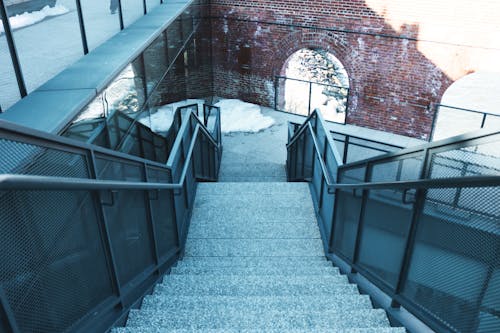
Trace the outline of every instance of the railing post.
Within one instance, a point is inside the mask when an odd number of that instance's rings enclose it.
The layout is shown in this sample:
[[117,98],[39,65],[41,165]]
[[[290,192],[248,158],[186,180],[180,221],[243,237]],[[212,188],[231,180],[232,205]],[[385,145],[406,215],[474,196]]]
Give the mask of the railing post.
[[10,330],[10,333],[19,333],[21,332],[17,324],[16,318],[14,313],[8,302],[7,297],[3,289],[4,288],[0,286],[0,310],[2,314],[3,312],[3,316],[1,316],[0,314],[0,319],[4,317],[8,326]]
[[[122,289],[118,274],[118,270],[117,268],[109,230],[104,208],[101,201],[100,194],[96,191],[92,191],[91,194],[97,208],[98,222],[100,231],[103,236],[104,250],[108,264],[108,268],[110,272],[112,285],[119,299],[119,303],[122,308],[124,308],[124,304],[122,296]],[[94,151],[89,150],[89,164],[88,162],[90,177],[93,179],[98,179],[97,174],[97,169]]]
[[0,1],[0,18],[3,23],[5,36],[7,42],[17,81],[20,94],[22,98],[27,96],[27,90],[24,78],[19,60],[18,53],[16,48],[10,23],[7,12],[5,6],[4,1]]
[[439,108],[435,107],[439,105],[437,104],[430,103],[429,106],[429,110],[433,113],[433,117],[431,127],[431,132],[429,138],[429,142],[433,141],[435,133],[435,129],[437,121],[438,113]]
[[345,109],[345,114],[344,125],[347,122],[349,106],[350,98],[350,88],[346,88],[347,90],[346,102]]
[[[363,233],[363,228],[365,211],[366,205],[368,200],[369,190],[363,190],[362,197],[361,205],[359,213],[358,222],[358,226],[356,234],[352,263],[355,264],[358,262],[361,242],[361,238]],[[373,164],[367,162],[364,178],[364,182],[370,182],[372,172]],[[351,272],[356,274],[356,270],[353,268]]]
[[122,0],[118,0],[118,13],[119,18],[120,30],[123,30],[124,28],[123,12],[122,7]]
[[278,110],[278,93],[279,77],[277,76],[275,76],[274,87],[274,109],[277,110]]
[[348,150],[350,141],[350,137],[349,135],[345,135],[344,146],[343,155],[342,160],[343,164],[346,164],[348,155]]
[[311,113],[311,109],[312,97],[312,82],[309,82],[309,94],[308,111],[308,117]]
[[[155,257],[156,267],[156,273],[160,275],[160,255],[158,249],[159,240],[157,238],[155,227],[154,215],[152,206],[151,204],[150,191],[146,191],[145,201],[147,206],[147,220],[149,221],[150,231],[150,235],[152,236],[153,242],[152,246]],[[147,165],[146,163],[143,163],[144,177],[146,183],[150,182],[149,181],[149,175]]]
[[481,125],[481,129],[483,129],[485,125],[486,121],[487,115],[486,113],[483,113],[482,121]]
[[[411,222],[410,223],[410,227],[400,268],[398,280],[394,291],[395,295],[400,294],[403,289],[407,279],[410,265],[410,261],[413,253],[418,225],[418,221],[423,211],[427,190],[417,190],[415,195],[416,199],[413,205]],[[424,179],[429,177],[430,173],[431,160],[430,157],[431,152],[428,148],[423,151],[424,157],[419,179]],[[400,307],[400,304],[394,300],[392,300],[391,307]]]
[[147,13],[147,7],[146,0],[143,0],[143,14],[146,15]]
[[83,50],[85,55],[89,53],[88,44],[83,16],[81,4],[81,0],[76,0],[77,11],[79,24],[80,31],[82,43]]

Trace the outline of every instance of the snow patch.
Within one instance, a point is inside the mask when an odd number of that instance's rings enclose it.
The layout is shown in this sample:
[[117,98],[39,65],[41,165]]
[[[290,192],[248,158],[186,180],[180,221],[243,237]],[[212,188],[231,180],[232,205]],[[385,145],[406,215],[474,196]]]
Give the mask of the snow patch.
[[[48,17],[57,16],[65,14],[69,12],[69,9],[61,5],[57,5],[53,7],[47,6],[39,11],[31,12],[30,13],[26,12],[9,18],[10,25],[13,30],[29,26],[39,22],[43,20]],[[1,19],[0,22],[0,33],[4,33],[4,29]]]
[[177,108],[186,106],[194,104],[198,104],[198,109],[199,111],[203,110],[203,105],[205,102],[205,100],[199,99],[190,99],[168,104],[162,106],[148,114],[137,120],[146,126],[150,127],[152,131],[157,132],[167,132],[172,124],[175,111]]
[[221,127],[223,133],[240,132],[245,132],[256,133],[272,126],[275,122],[273,118],[262,115],[260,107],[261,106],[241,101],[237,99],[225,99],[214,105],[221,108]]

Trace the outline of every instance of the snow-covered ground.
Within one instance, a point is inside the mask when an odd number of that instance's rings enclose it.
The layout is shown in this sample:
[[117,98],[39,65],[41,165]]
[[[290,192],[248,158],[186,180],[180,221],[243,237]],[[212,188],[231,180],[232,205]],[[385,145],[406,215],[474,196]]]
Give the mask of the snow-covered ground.
[[[251,133],[256,133],[272,126],[274,122],[273,118],[262,115],[260,106],[235,99],[223,99],[214,105],[221,108],[221,131],[224,133],[242,132]],[[188,99],[159,107],[150,114],[143,115],[138,121],[149,127],[156,132],[166,132],[172,124],[174,111],[179,107],[195,104],[198,104],[198,110],[203,110],[203,105],[206,101],[202,99]]]
[[[32,91],[83,56],[83,50],[82,46],[75,0],[57,0],[56,8],[66,8],[67,12],[56,16],[52,16],[27,26],[25,24],[33,22],[35,17],[40,17],[48,13],[33,13],[22,19],[23,23],[14,32],[14,38],[28,91]],[[111,14],[109,8],[110,0],[84,0],[82,4],[88,42],[90,51],[119,31],[119,19],[117,14]],[[0,34],[0,104],[4,111],[20,98],[16,80],[6,40],[5,34]],[[143,15],[143,2],[139,0],[122,0],[125,28]],[[151,9],[158,0],[148,0],[147,3]],[[11,17],[10,21],[14,23],[20,18]],[[54,13],[55,9],[50,9],[49,13]]]
[[274,125],[274,119],[268,116],[264,116],[261,112],[261,107],[258,105],[249,103],[236,99],[223,99],[214,105],[220,107],[221,111],[221,127],[223,133],[240,132],[245,132],[256,133]]
[[[69,9],[62,5],[57,5],[53,7],[46,6],[42,9],[38,11],[28,13],[28,12],[10,17],[9,20],[11,29],[15,30],[29,26],[37,23],[49,17],[57,16],[65,14],[69,12]],[[0,33],[4,33],[4,28],[2,20],[0,20]]]

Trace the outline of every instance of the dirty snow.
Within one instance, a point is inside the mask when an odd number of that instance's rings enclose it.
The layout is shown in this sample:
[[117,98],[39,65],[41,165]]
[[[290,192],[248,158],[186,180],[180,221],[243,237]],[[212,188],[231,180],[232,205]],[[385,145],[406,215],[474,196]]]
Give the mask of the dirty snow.
[[144,116],[139,119],[139,122],[151,128],[155,132],[167,132],[172,124],[175,111],[177,108],[193,104],[198,104],[198,110],[203,110],[203,105],[205,101],[201,99],[189,99],[164,105]]
[[275,122],[273,118],[265,116],[261,113],[261,109],[259,105],[249,103],[236,99],[223,99],[214,105],[221,108],[221,127],[223,133],[240,132],[245,132],[256,133],[272,126]]
[[[256,133],[272,126],[275,122],[273,118],[262,115],[260,106],[235,99],[223,99],[214,105],[221,108],[221,129],[223,133],[242,132]],[[203,110],[203,104],[206,102],[202,99],[189,99],[161,106],[150,114],[144,116],[139,119],[141,123],[149,127],[156,132],[167,132],[172,123],[175,110],[179,107],[195,104],[198,104],[198,110]]]
[[[57,16],[65,14],[70,11],[64,6],[60,5],[56,5],[53,7],[46,6],[39,11],[31,12],[30,13],[26,12],[9,18],[10,25],[13,30],[29,26],[41,21],[48,17]],[[4,32],[2,21],[0,19],[0,33]]]

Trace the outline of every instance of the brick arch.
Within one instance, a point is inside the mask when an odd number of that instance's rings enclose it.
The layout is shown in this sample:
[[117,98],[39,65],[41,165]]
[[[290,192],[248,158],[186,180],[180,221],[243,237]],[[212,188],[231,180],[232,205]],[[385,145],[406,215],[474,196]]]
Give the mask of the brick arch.
[[[289,59],[293,54],[301,49],[307,48],[316,49],[322,49],[334,55],[343,65],[347,73],[349,81],[349,87],[348,110],[356,111],[358,103],[358,96],[362,87],[362,83],[366,75],[365,70],[365,65],[359,62],[359,58],[350,45],[352,37],[344,33],[331,32],[316,30],[297,30],[290,33],[287,38],[281,40],[275,47],[271,72],[274,80],[275,75],[283,75],[286,64]],[[347,120],[349,123],[349,116]]]
[[274,60],[272,64],[272,71],[273,75],[281,74],[284,66],[289,58],[296,52],[303,48],[322,49],[331,53],[342,63],[347,72],[349,77],[354,76],[360,66],[355,66],[356,60],[351,58],[347,41],[347,35],[342,33],[332,33],[314,30],[305,32],[302,30],[298,30],[289,34],[289,36],[278,43],[275,48],[274,53]]

